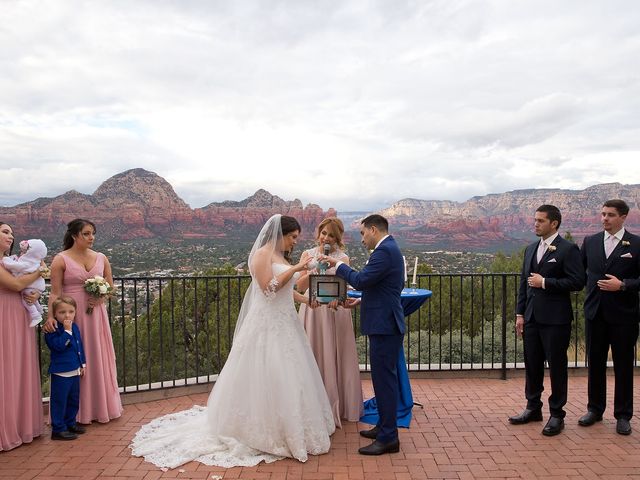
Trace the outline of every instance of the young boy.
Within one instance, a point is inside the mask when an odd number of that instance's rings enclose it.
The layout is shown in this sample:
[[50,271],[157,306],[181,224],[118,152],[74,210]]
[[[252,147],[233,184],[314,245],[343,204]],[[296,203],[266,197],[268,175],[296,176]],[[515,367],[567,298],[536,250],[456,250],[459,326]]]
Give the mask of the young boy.
[[50,388],[50,412],[52,428],[52,440],[75,440],[78,434],[86,433],[82,426],[75,424],[79,406],[80,377],[84,375],[86,361],[79,329],[73,322],[76,310],[76,303],[74,299],[63,295],[52,303],[53,316],[57,321],[57,326],[54,332],[45,334],[45,341],[51,352],[49,372],[51,377]]

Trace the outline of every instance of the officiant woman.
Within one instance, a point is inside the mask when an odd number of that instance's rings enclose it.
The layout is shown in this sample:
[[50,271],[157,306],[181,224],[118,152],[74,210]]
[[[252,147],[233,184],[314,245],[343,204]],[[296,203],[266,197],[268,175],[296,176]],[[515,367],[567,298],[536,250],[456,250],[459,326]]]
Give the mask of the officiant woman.
[[[312,308],[304,304],[300,306],[299,315],[308,337],[322,377],[330,402],[336,426],[341,427],[341,419],[354,422],[359,420],[363,409],[363,396],[351,311],[335,303],[327,305],[321,305]],[[329,217],[321,222],[316,229],[316,246],[306,251],[316,260],[323,254],[325,244],[329,246],[329,256],[349,264],[349,257],[345,254],[342,239],[345,230],[342,221],[334,217]],[[300,291],[307,290],[306,295],[308,297],[309,278],[307,273],[298,280],[297,286]],[[335,267],[327,270],[326,274],[335,274]],[[316,268],[310,273],[318,273]]]

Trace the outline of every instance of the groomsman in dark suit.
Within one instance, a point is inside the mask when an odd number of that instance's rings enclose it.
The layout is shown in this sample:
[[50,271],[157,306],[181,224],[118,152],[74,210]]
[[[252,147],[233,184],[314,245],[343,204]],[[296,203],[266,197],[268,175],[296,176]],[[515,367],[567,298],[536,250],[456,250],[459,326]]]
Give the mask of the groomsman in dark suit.
[[569,345],[573,315],[570,293],[582,289],[585,281],[585,274],[577,245],[562,238],[558,233],[562,218],[559,209],[552,205],[541,205],[536,211],[534,217],[535,234],[541,239],[529,245],[525,251],[516,311],[516,332],[523,337],[526,376],[525,391],[527,406],[521,414],[508,418],[511,424],[521,424],[542,420],[542,406],[541,395],[543,391],[544,361],[548,361],[551,384],[551,393],[549,400],[550,417],[542,432],[546,436],[558,435],[564,427],[565,412],[563,408],[567,401],[568,369],[567,349]]
[[604,231],[585,238],[581,250],[583,262],[587,273],[587,290],[584,305],[588,366],[588,412],[578,420],[580,425],[589,426],[601,420],[606,406],[606,371],[609,346],[611,348],[615,377],[614,406],[614,416],[617,420],[616,432],[625,436],[631,433],[630,420],[633,414],[633,385],[634,347],[638,338],[640,314],[639,298],[640,278],[640,237],[625,230],[623,225],[630,209],[622,199],[607,200],[602,207],[601,218]]

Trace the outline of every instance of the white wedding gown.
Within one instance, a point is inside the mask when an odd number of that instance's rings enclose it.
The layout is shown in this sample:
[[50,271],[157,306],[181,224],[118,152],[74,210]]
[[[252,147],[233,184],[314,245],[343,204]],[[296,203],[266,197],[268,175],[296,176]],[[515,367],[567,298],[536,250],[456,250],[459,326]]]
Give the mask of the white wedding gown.
[[[210,395],[207,407],[195,406],[189,410],[163,416],[142,427],[131,442],[132,453],[160,467],[173,468],[193,460],[209,465],[225,467],[257,465],[261,461],[272,462],[287,456],[305,462],[308,454],[316,455],[326,453],[330,447],[330,436],[335,430],[333,415],[316,362],[293,303],[293,287],[297,274],[277,292],[268,296],[260,295],[247,314],[241,329],[234,340],[229,356]],[[289,265],[273,263],[272,268],[274,276],[289,268]]]

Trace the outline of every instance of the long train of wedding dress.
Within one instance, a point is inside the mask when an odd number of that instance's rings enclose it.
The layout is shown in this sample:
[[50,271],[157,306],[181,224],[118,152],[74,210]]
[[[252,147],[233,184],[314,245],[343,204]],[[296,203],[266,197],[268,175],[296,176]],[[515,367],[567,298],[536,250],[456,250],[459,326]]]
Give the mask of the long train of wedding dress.
[[[304,462],[309,454],[315,455],[326,453],[330,446],[330,436],[335,430],[333,416],[318,368],[303,328],[299,321],[292,298],[296,275],[277,292],[266,295],[258,295],[244,319],[243,326],[236,336],[228,358],[210,395],[207,407],[195,406],[191,409],[157,418],[139,430],[132,441],[132,452],[157,466],[173,468],[193,460],[209,465],[226,467],[255,465],[262,461],[272,462],[283,457],[292,457]],[[272,267],[274,276],[289,268],[289,265],[274,263]]]

